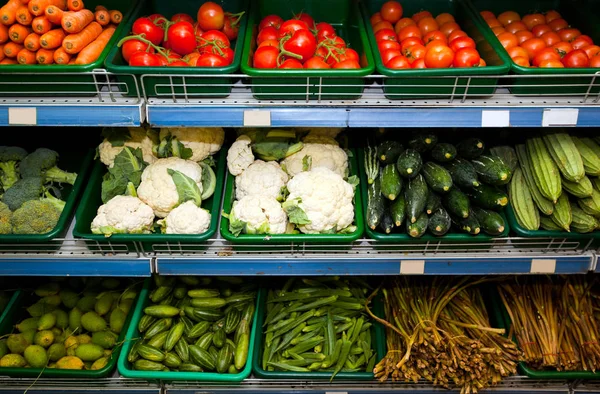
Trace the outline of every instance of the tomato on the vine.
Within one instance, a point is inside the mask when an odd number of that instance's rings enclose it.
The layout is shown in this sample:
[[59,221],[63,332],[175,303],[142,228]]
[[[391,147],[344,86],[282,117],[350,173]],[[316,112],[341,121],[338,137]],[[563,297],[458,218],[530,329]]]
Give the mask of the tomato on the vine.
[[347,60],[340,62],[336,63],[333,67],[335,69],[359,69],[361,68],[360,64],[356,61],[352,60]]
[[454,52],[448,46],[441,44],[438,44],[428,47],[424,58],[425,60],[425,64],[427,68],[445,68],[449,67],[452,63],[454,58]]
[[590,60],[587,55],[586,52],[581,49],[577,49],[579,50],[574,50],[565,55],[562,59],[562,63],[567,67],[572,68],[582,68],[589,67]]
[[332,37],[336,35],[335,30],[331,24],[325,22],[321,22],[317,24],[316,23],[317,36],[317,40],[320,41],[328,37]]
[[158,56],[152,53],[143,51],[133,53],[130,57],[129,62],[128,61],[129,66],[160,66],[161,64],[160,60],[159,60]]
[[303,68],[303,64],[297,60],[295,59],[288,59],[284,61],[277,67],[280,69],[301,69]]
[[308,25],[303,21],[295,19],[291,19],[286,21],[282,23],[279,29],[279,38],[282,38],[287,35],[291,35],[299,30],[309,30]]
[[190,23],[185,21],[181,21],[175,23],[169,27],[167,34],[167,40],[171,48],[177,53],[185,55],[192,52],[196,47],[197,44],[193,25]]
[[225,35],[226,35],[228,39],[232,40],[236,39],[239,33],[240,26],[239,25],[239,20],[227,14],[226,13],[225,18],[224,25],[222,30]]
[[259,44],[263,42],[263,41],[272,40],[278,40],[279,38],[279,34],[278,30],[271,26],[268,26],[261,30],[260,30],[257,36],[257,44]]
[[269,26],[271,26],[278,30],[284,21],[280,16],[276,15],[272,14],[274,15],[269,15],[263,18],[260,23],[258,27],[259,32],[260,31]]
[[312,57],[305,62],[303,67],[306,69],[329,69],[332,67],[324,61],[321,57]]
[[196,62],[196,67],[223,67],[227,65],[226,60],[222,56],[210,53],[206,53],[199,56]]
[[284,42],[283,47],[284,50],[300,56],[300,61],[303,62],[307,60],[314,55],[317,48],[317,43],[315,37],[310,30],[302,29],[297,31],[290,37]]
[[147,17],[149,20],[158,26],[162,28],[163,28],[166,22],[167,22],[167,18],[164,15],[156,13],[154,14],[152,14]]
[[213,44],[217,45],[222,48],[230,46],[230,42],[227,36],[223,32],[216,30],[211,30],[204,32],[201,36],[201,46],[209,44]]
[[454,67],[472,67],[479,66],[481,58],[478,52],[475,48],[469,47],[465,47],[460,49],[455,53],[453,63]]
[[121,48],[123,58],[127,63],[134,53],[142,51],[142,52],[146,52],[155,53],[155,49],[148,44],[136,39],[132,39],[124,42]]
[[164,37],[164,29],[158,25],[153,22],[150,18],[146,17],[140,17],[134,21],[132,28],[132,33],[135,35],[139,35],[144,34],[144,37],[155,45],[160,45]]
[[279,41],[277,40],[264,40],[266,41],[262,41],[259,45],[258,43],[258,48],[265,46],[279,47]]
[[202,4],[199,9],[197,15],[197,19],[198,23],[203,30],[220,30],[223,28],[225,20],[225,15],[223,9],[220,5],[210,1]]
[[337,50],[339,51],[336,55],[337,59],[338,57],[338,62],[341,62],[347,60],[354,60],[358,62],[360,58],[358,54],[354,49],[348,48],[343,48],[345,49],[341,49]]
[[194,24],[195,21],[194,20],[191,16],[185,13],[177,13],[171,17],[171,21],[174,22],[184,21]]
[[168,66],[173,67],[188,67],[189,65],[186,61],[182,60],[175,60],[169,63],[168,62]]
[[254,54],[253,59],[253,67],[261,69],[276,68],[277,66],[277,58],[280,52],[278,48],[269,46],[265,46],[257,49]]
[[301,13],[294,16],[294,19],[300,20],[305,22],[310,30],[314,30],[315,28],[315,21],[309,14],[302,12]]

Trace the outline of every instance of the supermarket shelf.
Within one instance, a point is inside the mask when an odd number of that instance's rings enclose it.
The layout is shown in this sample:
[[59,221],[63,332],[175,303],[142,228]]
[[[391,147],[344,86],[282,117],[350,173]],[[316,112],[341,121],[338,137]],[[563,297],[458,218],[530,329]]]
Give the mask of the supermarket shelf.
[[584,381],[580,384],[575,386],[572,390],[573,394],[585,394],[600,393],[600,382],[596,381]]
[[152,383],[141,380],[133,380],[118,378],[92,379],[41,379],[37,380],[32,378],[26,379],[4,377],[0,379],[0,393],[13,394],[22,394],[25,392],[32,394],[41,393],[53,394],[74,393],[87,393],[136,394],[161,394],[161,386],[156,383]]

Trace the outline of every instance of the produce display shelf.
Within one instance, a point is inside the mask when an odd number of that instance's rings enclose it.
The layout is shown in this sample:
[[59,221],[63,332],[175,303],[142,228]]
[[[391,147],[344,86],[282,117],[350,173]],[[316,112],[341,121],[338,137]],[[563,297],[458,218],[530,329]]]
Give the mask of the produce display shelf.
[[94,379],[56,378],[51,379],[47,378],[40,379],[30,378],[16,378],[0,377],[0,393],[11,394],[21,394],[25,392],[32,394],[36,394],[40,393],[49,394],[79,393],[134,394],[162,394],[162,388],[159,384],[148,382],[143,380],[123,379],[116,375],[109,378]]

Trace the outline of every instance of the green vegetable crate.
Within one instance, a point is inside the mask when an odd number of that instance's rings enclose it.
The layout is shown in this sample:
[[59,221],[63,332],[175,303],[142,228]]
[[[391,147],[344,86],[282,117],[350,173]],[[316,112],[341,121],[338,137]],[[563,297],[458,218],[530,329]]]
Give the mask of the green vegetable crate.
[[197,249],[200,245],[194,245],[207,240],[215,234],[220,214],[220,207],[223,185],[223,179],[226,168],[226,150],[222,149],[215,158],[216,164],[214,171],[217,178],[215,191],[212,197],[202,203],[203,208],[207,209],[211,214],[211,221],[208,230],[201,234],[161,234],[160,232],[151,234],[114,234],[110,237],[100,234],[92,234],[91,229],[91,224],[97,213],[97,209],[102,205],[101,194],[102,179],[106,171],[106,166],[98,160],[93,167],[89,182],[76,213],[76,223],[72,233],[77,237],[89,240],[88,244],[91,248],[104,250],[102,244],[110,243],[119,244],[127,244],[130,251],[136,250],[135,243],[140,243],[144,251],[153,253],[160,244],[173,246],[168,250],[178,250],[183,247],[190,249]]
[[[233,61],[230,65],[223,67],[206,68],[188,67],[155,67],[129,66],[123,59],[120,48],[114,44],[106,61],[106,68],[112,72],[122,74],[132,74],[136,76],[138,85],[143,91],[145,97],[153,97],[172,98],[176,96],[188,95],[195,98],[218,97],[225,97],[230,94],[232,86],[236,79],[226,76],[226,74],[234,74],[239,68],[242,54],[242,50],[248,17],[249,0],[221,0],[216,2],[222,6],[225,12],[236,13],[246,11],[241,20],[240,27],[237,39],[232,42],[232,48],[235,52]],[[118,41],[130,34],[132,26],[137,18],[155,13],[159,13],[168,18],[177,13],[187,13],[195,18],[199,8],[203,2],[188,0],[178,1],[142,0],[118,36]],[[127,89],[124,93],[129,96],[136,96],[135,83],[132,79],[117,75],[117,81],[126,83]],[[207,78],[195,77],[200,74],[212,76]]]
[[374,33],[370,21],[370,16],[379,11],[386,0],[363,0],[361,4],[363,16],[374,56],[377,72],[388,77],[383,80],[384,95],[389,99],[396,100],[421,98],[425,99],[448,98],[452,96],[459,99],[466,94],[470,96],[483,97],[493,95],[498,84],[498,75],[506,75],[510,68],[510,58],[504,50],[491,31],[486,30],[469,6],[462,0],[429,0],[425,2],[417,0],[406,0],[401,2],[403,9],[403,16],[409,17],[424,9],[429,11],[435,16],[441,13],[451,13],[461,27],[476,43],[478,51],[487,64],[485,67],[469,68],[423,69],[402,69],[396,70],[384,66],[378,48]]
[[[364,219],[362,207],[362,197],[357,186],[355,193],[355,217],[354,224],[357,228],[354,232],[346,234],[279,234],[275,235],[255,234],[241,234],[236,237],[229,229],[229,219],[224,216],[221,219],[220,229],[222,237],[235,244],[245,244],[249,245],[298,243],[334,243],[338,244],[345,243],[349,243],[355,241],[361,237],[364,231]],[[228,172],[225,189],[225,194],[222,208],[224,212],[230,213],[235,199],[235,177]],[[354,150],[353,154],[349,157],[350,175],[357,175],[358,167],[355,156]]]
[[[373,73],[375,67],[367,34],[357,4],[346,0],[329,0],[326,7],[321,0],[282,1],[270,0],[258,0],[253,6],[248,23],[241,66],[242,71],[251,77],[252,91],[255,98],[261,100],[296,100],[319,99],[323,101],[331,100],[356,99],[362,96],[365,83],[364,77]],[[256,48],[255,41],[258,25],[263,17],[272,14],[278,15],[286,20],[301,12],[312,15],[316,23],[328,21],[351,48],[357,51],[363,62],[361,69],[341,70],[343,69],[307,70],[257,69],[252,66],[250,55]]]
[[[257,336],[254,345],[254,355],[252,361],[254,374],[259,378],[270,379],[280,379],[284,380],[295,379],[307,380],[322,379],[331,379],[331,373],[327,372],[299,372],[277,371],[267,371],[262,368],[262,362],[264,335],[261,331]],[[385,329],[380,323],[373,322],[371,329],[373,351],[377,353],[376,363],[380,361],[385,355],[386,350]],[[341,372],[336,375],[335,379],[344,380],[374,380],[374,375],[372,371],[364,372]],[[263,288],[261,291],[262,301],[259,305],[257,313],[257,324],[261,327],[263,326],[266,312],[267,289]],[[374,300],[371,306],[374,314],[379,317],[383,317],[384,313],[383,302],[379,295]]]
[[[512,74],[532,77],[528,78],[523,77],[507,80],[508,84],[515,85],[510,88],[512,94],[533,96],[542,95],[568,95],[599,94],[600,86],[593,75],[588,77],[567,77],[571,75],[589,75],[599,72],[600,68],[545,68],[523,67],[516,64],[508,57]],[[518,12],[521,16],[533,12],[545,12],[551,10],[557,10],[567,22],[573,27],[580,29],[582,33],[590,36],[596,44],[600,42],[600,29],[591,12],[586,14],[567,0],[545,0],[525,1],[513,0],[498,2],[491,0],[468,0],[487,34],[491,35],[493,43],[498,44],[500,43],[478,12],[488,10],[497,15],[502,12],[511,10]],[[500,44],[500,49],[503,54],[507,53]],[[590,90],[590,84],[595,81],[594,85]]]
[[[127,357],[134,343],[133,339],[141,337],[138,330],[138,324],[140,320],[144,315],[143,311],[148,302],[153,281],[147,281],[135,307],[132,322],[127,333],[121,354],[118,361],[118,368],[119,372],[123,377],[130,378],[136,378],[154,381],[158,380],[165,381],[195,381],[229,383],[237,383],[242,381],[250,375],[252,367],[251,362],[254,350],[253,346],[258,328],[258,305],[254,315],[250,336],[247,362],[245,368],[237,374],[224,374],[209,372],[188,372],[166,371],[142,371],[133,369]],[[259,291],[256,302],[260,306],[262,297],[261,292]]]
[[84,65],[60,65],[56,64],[46,65],[0,65],[0,80],[1,90],[4,95],[12,94],[16,97],[49,96],[81,96],[98,94],[98,86],[103,85],[107,82],[107,76],[99,74],[94,76],[90,72],[97,69],[103,69],[105,60],[125,25],[129,20],[130,14],[137,4],[137,0],[128,1],[110,0],[86,0],[85,7],[93,12],[98,5],[102,5],[110,10],[115,9],[121,11],[123,15],[123,19],[97,60],[92,63]]

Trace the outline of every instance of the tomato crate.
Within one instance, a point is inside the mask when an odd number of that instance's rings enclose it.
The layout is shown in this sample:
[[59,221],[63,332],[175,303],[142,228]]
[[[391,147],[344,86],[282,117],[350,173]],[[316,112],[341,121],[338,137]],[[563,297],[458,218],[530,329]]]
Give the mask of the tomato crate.
[[495,38],[491,31],[486,31],[470,7],[462,0],[429,0],[425,2],[417,0],[402,1],[403,11],[403,17],[408,17],[422,10],[428,10],[435,16],[441,13],[451,13],[461,27],[475,42],[478,51],[487,64],[485,67],[433,69],[392,69],[384,66],[370,20],[370,16],[379,11],[385,0],[363,0],[361,3],[364,20],[373,52],[377,72],[388,77],[383,80],[383,88],[386,98],[394,100],[425,98],[454,98],[466,95],[480,97],[491,96],[495,91],[499,81],[495,76],[508,74],[510,68],[509,57]]
[[6,96],[13,95],[17,97],[53,96],[81,96],[96,95],[99,91],[108,81],[104,82],[107,77],[90,73],[91,71],[104,68],[104,62],[111,49],[115,45],[120,34],[137,4],[137,0],[126,1],[112,0],[89,0],[85,2],[85,7],[93,12],[96,6],[102,5],[110,10],[115,9],[121,11],[123,15],[123,19],[112,36],[110,40],[96,61],[85,65],[61,65],[57,64],[43,65],[0,65],[0,93]]
[[[518,65],[508,56],[511,74],[522,76],[507,81],[512,85],[509,89],[514,95],[583,95],[600,93],[600,87],[594,74],[600,72],[600,68],[548,68],[526,67]],[[515,0],[510,0],[506,2],[496,2],[488,0],[467,0],[472,8],[476,12],[480,23],[496,44],[500,43],[479,13],[486,10],[490,11],[497,15],[505,11],[517,11],[521,16],[533,12],[544,12],[555,9],[573,27],[590,36],[596,44],[600,44],[600,29],[593,12],[585,14],[570,2],[563,0],[541,0],[522,2]],[[505,49],[499,44],[501,52],[507,54]]]
[[[362,97],[365,81],[363,77],[372,74],[375,68],[371,50],[364,24],[357,5],[347,0],[330,0],[325,8],[320,0],[304,0],[289,2],[266,0],[259,0],[253,6],[248,23],[241,65],[242,72],[250,76],[253,96],[260,100],[332,100],[355,99]],[[250,55],[255,51],[257,26],[264,16],[275,14],[286,20],[301,12],[308,13],[316,22],[329,22],[335,29],[338,35],[345,40],[349,47],[357,51],[361,59],[362,68],[345,70],[340,69],[312,70],[307,69],[297,70],[285,69],[259,69],[252,66]]]
[[[122,57],[121,49],[115,45],[106,59],[106,68],[113,73],[135,75],[144,97],[167,97],[180,96],[200,98],[213,97],[226,97],[230,94],[232,86],[236,79],[226,75],[233,74],[239,69],[244,39],[248,17],[249,0],[221,0],[216,2],[222,6],[225,12],[236,13],[245,12],[241,20],[237,39],[231,42],[234,53],[234,59],[230,65],[223,67],[157,67],[129,66]],[[159,13],[168,18],[177,13],[187,13],[195,19],[199,8],[203,2],[188,0],[173,2],[154,0],[143,0],[134,11],[132,16],[119,35],[119,40],[129,35],[133,24],[138,17]],[[136,81],[121,75],[117,75],[117,80],[126,84],[128,90],[124,94],[130,96],[136,96]],[[196,75],[207,75],[203,78]]]

